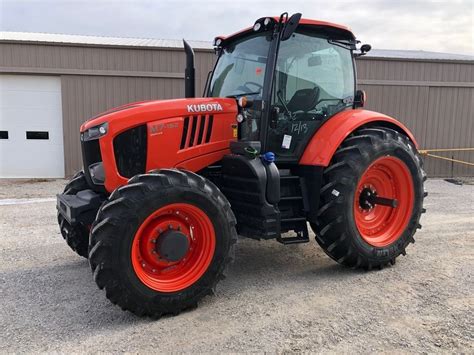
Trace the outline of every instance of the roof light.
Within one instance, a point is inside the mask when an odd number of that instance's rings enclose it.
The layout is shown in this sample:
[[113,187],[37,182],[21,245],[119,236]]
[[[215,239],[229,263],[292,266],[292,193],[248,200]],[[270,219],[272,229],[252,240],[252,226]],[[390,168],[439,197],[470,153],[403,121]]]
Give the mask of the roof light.
[[213,42],[213,46],[217,47],[221,46],[222,42],[223,42],[222,38],[218,37],[215,37]]
[[268,26],[270,24],[271,20],[270,18],[265,18],[264,23],[263,21],[264,25],[264,26]]
[[253,28],[254,31],[259,31],[261,27],[261,23],[257,22],[257,24],[256,22]]

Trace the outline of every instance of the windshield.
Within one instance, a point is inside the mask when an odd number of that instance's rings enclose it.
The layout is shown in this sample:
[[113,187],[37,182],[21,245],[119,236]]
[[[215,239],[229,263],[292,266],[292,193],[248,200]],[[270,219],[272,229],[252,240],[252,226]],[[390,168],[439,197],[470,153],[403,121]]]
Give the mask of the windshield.
[[261,34],[254,37],[233,43],[223,49],[215,68],[211,82],[209,96],[214,97],[224,97],[239,96],[247,94],[259,96],[261,97],[262,93],[268,52],[270,42],[266,35]]

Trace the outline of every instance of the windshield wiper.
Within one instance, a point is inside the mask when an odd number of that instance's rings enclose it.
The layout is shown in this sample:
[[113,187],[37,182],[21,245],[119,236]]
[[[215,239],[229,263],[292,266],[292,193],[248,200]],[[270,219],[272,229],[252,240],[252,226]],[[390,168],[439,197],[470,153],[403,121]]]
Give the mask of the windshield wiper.
[[259,92],[251,92],[238,94],[232,95],[227,95],[226,98],[236,98],[242,96],[249,95],[253,95],[260,94],[260,90]]
[[328,39],[328,43],[333,44],[340,47],[347,49],[354,50],[356,49],[356,45],[354,41],[350,41],[338,40]]

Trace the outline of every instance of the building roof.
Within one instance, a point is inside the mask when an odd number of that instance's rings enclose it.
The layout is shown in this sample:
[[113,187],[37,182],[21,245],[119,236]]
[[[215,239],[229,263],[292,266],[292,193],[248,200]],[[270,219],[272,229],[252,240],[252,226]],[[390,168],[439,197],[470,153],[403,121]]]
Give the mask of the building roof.
[[[49,43],[75,45],[112,46],[160,48],[168,48],[179,49],[183,47],[182,40],[172,39],[125,38],[121,37],[90,36],[86,35],[78,35],[20,32],[4,32],[0,31],[0,42],[18,42],[41,43]],[[474,62],[474,56],[470,55],[414,50],[404,50],[372,49],[366,56],[366,58],[372,58],[401,59],[427,61],[465,61]],[[206,50],[213,50],[211,42],[191,40],[187,42],[195,49]]]
[[457,54],[451,53],[436,52],[419,50],[400,50],[378,49],[372,49],[367,55],[367,57],[378,58],[405,59],[428,60],[436,60],[459,61],[474,61],[474,56],[472,55]]
[[[103,46],[115,46],[138,47],[171,48],[183,48],[183,44],[182,40],[172,39],[158,39],[136,38],[111,37],[99,36],[77,35],[43,33],[21,32],[4,32],[0,31],[0,41],[52,43],[67,44],[73,44]],[[196,41],[192,40],[188,41],[193,48],[198,49],[206,49],[210,50],[213,48],[211,43],[206,41]]]

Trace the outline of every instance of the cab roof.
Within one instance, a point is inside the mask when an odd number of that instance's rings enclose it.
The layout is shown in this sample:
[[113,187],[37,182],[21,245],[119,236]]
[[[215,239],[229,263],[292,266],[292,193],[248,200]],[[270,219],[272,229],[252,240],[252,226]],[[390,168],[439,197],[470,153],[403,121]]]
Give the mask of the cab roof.
[[[349,27],[342,25],[334,23],[324,21],[301,18],[299,22],[298,28],[305,27],[312,29],[325,29],[338,34],[342,37],[349,38],[347,39],[355,40],[355,36]],[[228,36],[218,36],[215,38],[220,38],[221,40],[226,41],[232,40],[253,32],[253,25],[244,29],[234,33]],[[269,17],[278,22],[280,17],[278,16]]]

